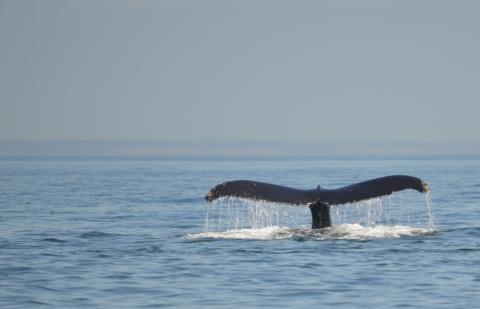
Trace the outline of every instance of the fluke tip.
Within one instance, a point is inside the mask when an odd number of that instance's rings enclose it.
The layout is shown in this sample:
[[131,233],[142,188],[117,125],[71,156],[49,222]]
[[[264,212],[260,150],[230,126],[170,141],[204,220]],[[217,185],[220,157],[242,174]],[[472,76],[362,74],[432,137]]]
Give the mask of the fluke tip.
[[429,189],[429,185],[426,181],[422,181],[422,183],[423,193],[427,193],[428,192],[430,188]]

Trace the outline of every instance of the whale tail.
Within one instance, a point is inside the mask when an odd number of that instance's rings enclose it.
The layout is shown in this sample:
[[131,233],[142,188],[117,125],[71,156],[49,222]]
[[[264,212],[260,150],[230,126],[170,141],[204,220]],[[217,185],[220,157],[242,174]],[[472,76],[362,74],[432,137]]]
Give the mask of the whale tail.
[[227,182],[218,185],[211,189],[206,196],[206,200],[210,202],[221,197],[228,196],[298,205],[308,205],[311,211],[312,217],[312,228],[315,229],[331,226],[330,211],[329,213],[330,206],[360,201],[391,194],[394,192],[410,189],[416,190],[423,193],[429,190],[428,184],[419,178],[405,175],[394,175],[374,179],[335,189],[324,189],[319,186],[315,189],[305,190],[282,186],[261,182],[245,180],[239,180]]

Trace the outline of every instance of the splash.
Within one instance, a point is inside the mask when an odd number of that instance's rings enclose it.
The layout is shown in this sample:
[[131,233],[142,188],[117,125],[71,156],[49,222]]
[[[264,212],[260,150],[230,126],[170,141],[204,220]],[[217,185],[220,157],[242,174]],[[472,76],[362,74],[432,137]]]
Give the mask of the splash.
[[283,239],[288,238],[288,236],[293,230],[287,227],[271,226],[273,227],[267,227],[256,229],[242,229],[232,230],[213,232],[206,231],[202,233],[194,234],[189,234],[185,237],[188,239],[218,239],[216,238],[225,239],[253,239],[260,240]]
[[332,227],[320,230],[310,230],[311,219],[310,210],[305,206],[298,206],[230,197],[225,197],[208,204],[205,211],[205,223],[203,233],[187,236],[193,239],[215,238],[238,239],[279,239],[305,237],[317,239],[365,239],[382,237],[387,238],[393,238],[405,236],[428,235],[436,233],[435,220],[430,196],[427,192],[424,201],[418,199],[418,194],[406,192],[349,204],[331,207]]
[[290,239],[299,241],[312,240],[346,240],[361,241],[379,238],[396,238],[416,236],[428,236],[435,235],[439,232],[426,228],[416,228],[402,225],[388,226],[381,225],[370,227],[357,224],[343,224],[319,230],[314,230],[306,228],[300,228],[294,229],[287,227],[279,227],[275,226],[256,229],[243,229],[214,232],[206,232],[195,234],[188,234],[185,239],[199,241],[215,239],[257,240],[269,240]]

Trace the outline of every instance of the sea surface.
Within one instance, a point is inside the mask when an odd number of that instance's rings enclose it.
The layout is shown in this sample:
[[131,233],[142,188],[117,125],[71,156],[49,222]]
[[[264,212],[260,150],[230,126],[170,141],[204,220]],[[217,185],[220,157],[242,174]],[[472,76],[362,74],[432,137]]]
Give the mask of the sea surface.
[[[41,158],[27,159],[0,159],[0,308],[325,308],[474,308],[480,305],[480,160],[471,159],[371,160],[168,160],[79,158],[75,159]],[[410,190],[388,197],[332,208],[333,227],[317,231],[310,230],[311,218],[307,208],[231,199],[224,199],[208,205],[203,196],[216,184],[233,179],[250,179],[307,189],[317,187],[333,188],[390,174],[405,174],[419,177],[429,182],[431,190],[429,196]]]

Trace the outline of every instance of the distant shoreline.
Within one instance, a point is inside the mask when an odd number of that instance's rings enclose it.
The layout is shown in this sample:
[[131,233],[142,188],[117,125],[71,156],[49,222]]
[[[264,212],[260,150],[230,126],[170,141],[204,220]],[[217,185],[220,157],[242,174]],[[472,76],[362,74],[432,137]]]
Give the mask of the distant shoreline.
[[457,141],[449,142],[431,141],[379,140],[362,140],[358,139],[346,140],[316,140],[308,141],[276,140],[229,140],[186,140],[180,141],[133,139],[50,139],[40,140],[0,139],[0,160],[17,159],[25,160],[44,159],[80,159],[93,158],[97,159],[158,160],[297,160],[323,160],[380,159],[473,159],[480,158],[480,142]]
[[0,161],[374,161],[378,160],[393,161],[425,160],[426,161],[432,160],[437,161],[446,160],[444,161],[459,160],[480,160],[480,156],[444,156],[440,155],[424,156],[140,156],[118,155],[60,155],[56,156],[48,155],[20,155],[18,156],[0,156]]

